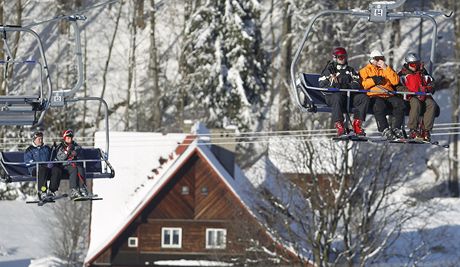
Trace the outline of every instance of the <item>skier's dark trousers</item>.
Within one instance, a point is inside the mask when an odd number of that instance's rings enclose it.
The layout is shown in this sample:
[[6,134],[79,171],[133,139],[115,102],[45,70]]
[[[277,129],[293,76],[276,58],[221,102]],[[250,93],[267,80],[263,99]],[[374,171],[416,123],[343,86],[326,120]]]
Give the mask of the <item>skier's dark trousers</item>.
[[[85,172],[81,162],[66,162],[62,164],[64,172],[69,175],[70,197],[72,199],[83,197],[87,197],[88,193],[86,185]],[[74,135],[73,131],[69,129],[63,132],[63,140],[60,144],[57,149],[57,153],[56,158],[59,161],[68,161],[77,160],[81,159],[81,146],[76,143],[73,139]]]
[[[327,88],[356,89],[361,89],[360,78],[356,71],[352,67],[348,65],[347,57],[348,57],[346,50],[342,47],[335,47],[332,52],[332,61],[329,62],[323,70],[318,80],[320,87]],[[325,100],[332,110],[332,120],[337,131],[337,137],[347,133],[347,129],[345,129],[343,113],[348,112],[347,107],[347,92],[335,92],[333,93],[325,93]],[[354,118],[352,124],[353,130],[356,135],[364,136],[365,134],[362,124],[365,120],[370,98],[366,94],[358,93],[353,93],[350,100],[354,108]]]
[[[37,180],[38,195],[40,199],[47,197],[53,197],[58,189],[60,184],[60,180],[62,173],[61,167],[51,163],[45,164],[39,164],[37,174],[37,166],[34,162],[43,162],[50,161],[53,156],[53,152],[51,148],[43,143],[43,132],[36,132],[33,137],[32,145],[27,148],[24,154],[24,161],[28,168],[29,173],[33,176],[37,176]],[[50,180],[49,187],[47,185],[47,180]]]

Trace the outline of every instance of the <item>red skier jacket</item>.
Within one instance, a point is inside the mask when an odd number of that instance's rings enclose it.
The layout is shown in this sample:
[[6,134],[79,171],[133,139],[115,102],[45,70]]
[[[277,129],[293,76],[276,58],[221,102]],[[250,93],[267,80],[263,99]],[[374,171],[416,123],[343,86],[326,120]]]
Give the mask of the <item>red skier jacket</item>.
[[[407,87],[409,91],[414,92],[426,92],[424,93],[432,92],[432,83],[433,79],[427,72],[423,67],[419,70],[415,72],[411,71],[405,63],[402,69],[398,74],[401,78],[401,83]],[[427,96],[423,95],[417,96],[421,101],[425,100]],[[409,100],[412,96],[411,94],[407,99]]]

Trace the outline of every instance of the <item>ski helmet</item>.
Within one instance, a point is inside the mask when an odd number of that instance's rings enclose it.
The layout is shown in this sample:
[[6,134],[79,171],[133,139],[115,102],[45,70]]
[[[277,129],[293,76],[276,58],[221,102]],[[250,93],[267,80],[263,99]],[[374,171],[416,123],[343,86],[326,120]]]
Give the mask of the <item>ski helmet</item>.
[[404,59],[406,63],[416,62],[420,62],[420,59],[416,53],[411,52],[409,53],[408,53]]
[[373,50],[370,54],[370,59],[373,59],[377,57],[378,58],[384,58],[384,57],[383,53],[379,50]]
[[345,60],[346,63],[347,59],[347,54],[346,50],[342,47],[337,47],[332,50],[332,54],[334,62],[337,62],[338,58],[340,60]]
[[74,135],[73,131],[70,129],[68,129],[64,131],[62,137],[64,138],[68,136],[69,137],[73,137]]
[[347,53],[346,51],[345,48],[341,47],[337,47],[332,50],[332,55],[335,57],[341,55],[345,55],[346,57]]

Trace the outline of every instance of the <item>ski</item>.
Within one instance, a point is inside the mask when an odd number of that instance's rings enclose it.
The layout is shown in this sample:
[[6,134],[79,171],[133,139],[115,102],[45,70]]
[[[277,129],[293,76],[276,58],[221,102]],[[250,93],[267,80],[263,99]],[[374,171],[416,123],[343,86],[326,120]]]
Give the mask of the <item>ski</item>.
[[406,139],[402,138],[402,139],[391,140],[388,142],[392,143],[396,143],[411,144],[427,144],[441,147],[445,148],[449,148],[449,145],[447,144],[442,145],[437,141],[426,141],[418,139]]
[[99,197],[79,197],[72,200],[75,202],[88,201],[103,200],[103,198]]
[[53,197],[48,197],[44,199],[40,200],[36,200],[26,201],[26,204],[37,204],[38,206],[42,206],[46,204],[47,203],[52,203],[56,202],[56,200],[67,197],[67,194],[63,194]]
[[83,201],[90,201],[96,200],[100,200],[104,199],[100,197],[99,198],[97,194],[90,194],[87,196],[83,196],[72,199],[72,200],[76,202]]
[[332,138],[333,141],[351,141],[364,142],[368,141],[368,138],[364,136],[359,136],[352,134],[348,134],[350,135],[344,135]]

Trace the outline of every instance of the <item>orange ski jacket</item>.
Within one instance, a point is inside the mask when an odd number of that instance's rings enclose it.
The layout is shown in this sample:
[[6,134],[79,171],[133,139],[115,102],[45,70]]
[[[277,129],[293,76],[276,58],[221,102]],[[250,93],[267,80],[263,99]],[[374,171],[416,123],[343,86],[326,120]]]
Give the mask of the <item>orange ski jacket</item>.
[[[399,85],[399,77],[397,73],[388,65],[384,70],[370,63],[369,63],[359,71],[359,73],[362,83],[362,85],[365,90],[369,90],[370,91],[366,94],[370,97],[388,97],[392,95],[384,92],[385,90],[394,91],[394,86]],[[376,85],[372,77],[375,76],[381,76],[385,78],[385,82],[380,85]]]

